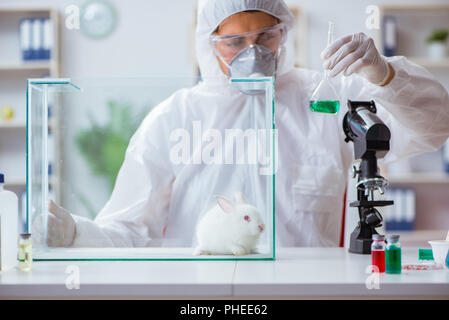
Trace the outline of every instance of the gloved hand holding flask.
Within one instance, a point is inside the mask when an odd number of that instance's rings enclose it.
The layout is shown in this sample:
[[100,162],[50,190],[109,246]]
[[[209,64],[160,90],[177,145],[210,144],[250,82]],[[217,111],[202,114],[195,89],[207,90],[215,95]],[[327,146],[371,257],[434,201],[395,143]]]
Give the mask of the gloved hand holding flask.
[[348,77],[356,72],[375,85],[383,86],[389,83],[394,76],[394,70],[382,55],[380,55],[374,43],[373,39],[361,32],[342,37],[330,44],[320,55],[323,60],[323,67],[328,70],[331,77],[334,77],[341,73]]

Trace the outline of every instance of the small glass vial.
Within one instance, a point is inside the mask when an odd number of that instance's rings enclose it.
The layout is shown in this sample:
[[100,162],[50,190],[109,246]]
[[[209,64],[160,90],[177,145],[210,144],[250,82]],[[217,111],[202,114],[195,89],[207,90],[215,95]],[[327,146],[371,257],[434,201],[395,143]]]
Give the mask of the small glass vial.
[[31,234],[25,233],[27,234],[20,234],[19,243],[18,261],[19,260],[18,266],[19,270],[24,271],[30,271],[32,267],[32,249]]
[[377,272],[381,273],[385,272],[385,237],[382,235],[378,234],[374,234],[372,237],[371,253],[373,269],[372,272]]
[[401,256],[401,246],[399,242],[399,235],[387,235],[387,244],[385,252],[386,273],[393,274],[400,274],[402,269]]

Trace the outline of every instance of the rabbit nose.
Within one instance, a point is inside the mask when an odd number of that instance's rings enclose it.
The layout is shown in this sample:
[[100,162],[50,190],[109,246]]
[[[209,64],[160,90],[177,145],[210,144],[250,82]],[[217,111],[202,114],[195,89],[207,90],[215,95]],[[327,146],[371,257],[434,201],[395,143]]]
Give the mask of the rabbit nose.
[[260,224],[259,226],[258,224],[259,231],[262,232],[263,232],[265,227],[264,224]]

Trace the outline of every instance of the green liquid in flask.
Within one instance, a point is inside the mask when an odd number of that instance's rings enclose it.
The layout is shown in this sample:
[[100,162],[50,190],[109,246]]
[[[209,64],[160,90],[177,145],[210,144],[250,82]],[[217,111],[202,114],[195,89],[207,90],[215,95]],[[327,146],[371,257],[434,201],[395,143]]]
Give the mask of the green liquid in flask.
[[333,114],[337,113],[339,110],[340,104],[338,100],[317,100],[313,101],[310,101],[310,102],[309,106],[311,111],[316,112],[326,113]]

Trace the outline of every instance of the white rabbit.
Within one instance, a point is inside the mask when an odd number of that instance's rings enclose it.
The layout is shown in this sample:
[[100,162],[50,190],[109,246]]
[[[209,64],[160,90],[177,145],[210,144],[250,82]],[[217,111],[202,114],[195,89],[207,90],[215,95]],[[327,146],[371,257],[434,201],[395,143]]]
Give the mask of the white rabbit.
[[247,204],[241,192],[235,192],[235,203],[222,196],[216,196],[217,204],[203,215],[197,226],[196,233],[198,244],[194,251],[194,255],[221,254],[243,255],[253,253],[258,240],[265,227],[260,213],[254,206]]

